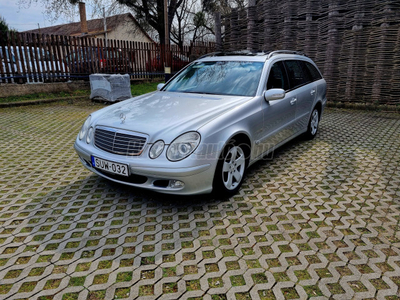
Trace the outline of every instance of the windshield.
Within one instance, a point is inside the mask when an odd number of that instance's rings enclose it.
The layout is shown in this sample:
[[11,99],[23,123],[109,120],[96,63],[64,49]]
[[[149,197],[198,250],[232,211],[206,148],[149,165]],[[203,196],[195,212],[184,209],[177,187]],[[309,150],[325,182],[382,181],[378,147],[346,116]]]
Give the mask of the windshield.
[[173,92],[196,93],[207,94],[228,95],[251,96],[255,96],[259,82],[262,69],[264,65],[263,62],[219,61],[213,62],[197,62],[187,68],[169,83],[163,90]]

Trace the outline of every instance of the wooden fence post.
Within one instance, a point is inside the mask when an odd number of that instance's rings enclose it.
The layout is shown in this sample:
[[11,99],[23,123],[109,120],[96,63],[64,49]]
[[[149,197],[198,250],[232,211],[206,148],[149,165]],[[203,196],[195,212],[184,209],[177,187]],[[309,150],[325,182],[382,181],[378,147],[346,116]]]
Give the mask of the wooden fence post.
[[255,24],[256,22],[256,0],[249,0],[248,7],[248,15],[247,36],[247,49],[251,51],[255,51],[256,49],[256,39],[258,35]]

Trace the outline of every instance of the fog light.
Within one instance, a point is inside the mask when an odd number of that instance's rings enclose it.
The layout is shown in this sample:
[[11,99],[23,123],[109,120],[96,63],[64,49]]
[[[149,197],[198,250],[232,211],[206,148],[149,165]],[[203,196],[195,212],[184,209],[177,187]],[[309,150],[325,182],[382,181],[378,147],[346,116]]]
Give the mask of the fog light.
[[184,182],[177,180],[170,180],[169,187],[170,188],[176,189],[181,188],[183,188],[185,186]]

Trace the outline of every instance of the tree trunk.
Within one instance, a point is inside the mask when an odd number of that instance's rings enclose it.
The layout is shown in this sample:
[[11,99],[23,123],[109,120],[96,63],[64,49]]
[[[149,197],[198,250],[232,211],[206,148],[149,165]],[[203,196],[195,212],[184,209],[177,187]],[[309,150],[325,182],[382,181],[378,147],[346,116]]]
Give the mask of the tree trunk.
[[222,42],[221,25],[221,16],[220,12],[215,12],[214,16],[215,20],[215,29],[216,47],[216,51],[222,51]]

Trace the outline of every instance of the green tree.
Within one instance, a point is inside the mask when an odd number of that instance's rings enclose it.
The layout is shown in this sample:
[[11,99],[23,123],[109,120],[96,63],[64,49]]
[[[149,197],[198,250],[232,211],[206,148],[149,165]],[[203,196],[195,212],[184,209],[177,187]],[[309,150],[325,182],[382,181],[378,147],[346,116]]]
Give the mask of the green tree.
[[4,17],[0,16],[0,43],[4,43],[7,42],[7,34],[10,32],[16,32],[16,30],[15,29],[11,29],[7,23]]

